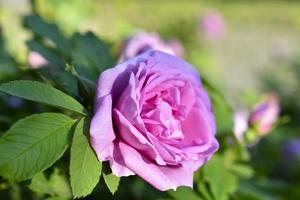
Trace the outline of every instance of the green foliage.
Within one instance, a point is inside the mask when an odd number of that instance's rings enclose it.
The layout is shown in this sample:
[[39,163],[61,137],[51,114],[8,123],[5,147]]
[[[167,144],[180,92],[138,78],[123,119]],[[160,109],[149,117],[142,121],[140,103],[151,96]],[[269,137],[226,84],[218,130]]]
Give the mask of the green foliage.
[[70,178],[73,196],[76,198],[85,196],[91,193],[99,181],[102,166],[97,159],[96,155],[91,148],[88,140],[85,134],[88,131],[85,123],[83,118],[78,123],[75,130],[73,139],[71,147],[70,170]]
[[210,97],[213,105],[213,109],[215,114],[217,126],[218,127],[217,131],[218,134],[222,133],[231,132],[233,124],[232,119],[232,111],[230,106],[224,96],[223,96],[221,91],[220,91],[211,83],[204,77],[202,77],[202,81],[204,86],[207,90]]
[[251,178],[254,174],[254,172],[252,168],[245,164],[241,164],[235,163],[235,164],[231,166],[230,171],[242,178],[246,178],[244,179]]
[[52,174],[51,175],[49,179],[49,183],[55,195],[62,198],[69,199],[72,197],[71,190],[71,189],[65,176],[60,173],[58,169],[54,169],[54,173]]
[[14,60],[6,51],[5,43],[4,42],[4,38],[2,37],[1,28],[0,30],[0,81],[8,77],[10,77],[14,76],[17,72],[17,64]]
[[111,173],[104,173],[102,174],[105,182],[108,188],[113,195],[117,190],[119,185],[120,179],[121,178],[114,175]]
[[32,177],[37,173],[49,167],[58,159],[63,155],[69,144],[72,133],[72,128],[75,122],[74,120],[62,114],[54,113],[44,113],[42,114],[35,114],[18,121],[0,138],[0,175],[9,179],[17,180],[19,181],[28,179]]
[[30,189],[39,194],[44,195],[49,195],[53,198],[60,198],[67,199],[71,198],[71,192],[70,187],[65,176],[61,173],[59,171],[56,167],[53,172],[50,176],[49,179],[44,175],[46,174],[42,172],[38,173],[33,177],[29,186]]
[[93,33],[89,32],[83,35],[79,34],[74,34],[71,39],[72,45],[71,57],[76,70],[79,75],[84,78],[90,80],[94,82],[96,81],[100,72],[104,70],[113,65],[113,60],[109,52],[107,44],[103,41],[95,36]]
[[168,194],[174,198],[172,199],[179,200],[183,200],[181,199],[188,200],[202,200],[202,198],[197,195],[192,189],[184,187],[181,187],[179,188],[175,191],[169,191]]
[[[261,182],[259,180],[256,182],[251,181],[253,180],[248,180],[247,182],[242,180],[237,191],[236,195],[234,196],[234,200],[275,200],[279,200],[279,198],[276,198],[274,195],[270,194],[266,188],[263,188],[258,185],[257,182]],[[274,180],[274,185],[276,185],[276,183]],[[273,189],[275,189],[274,187]],[[289,199],[288,197],[287,199]]]
[[57,50],[51,47],[49,47],[43,43],[39,41],[33,39],[28,41],[27,40],[27,45],[30,50],[33,51],[38,52],[51,64],[54,69],[58,70],[57,68],[63,69],[65,67],[65,63],[64,60]]
[[40,16],[36,15],[31,15],[24,18],[24,25],[28,28],[34,33],[38,36],[45,38],[47,38],[53,42],[59,49],[64,50],[68,50],[64,48],[68,47],[67,46],[67,41],[63,35],[55,24],[45,22]]
[[16,80],[18,81],[13,81],[6,83],[0,85],[0,91],[16,96],[30,100],[39,102],[44,103],[66,109],[85,115],[86,112],[84,108],[81,104],[71,97],[56,89],[46,84],[40,82],[24,80]]
[[[134,32],[136,26],[140,26],[152,31],[156,30],[169,38],[180,39],[185,48],[187,61],[198,64],[203,83],[212,101],[217,124],[217,135],[220,146],[218,153],[207,163],[197,171],[194,180],[194,190],[180,186],[176,191],[160,192],[139,177],[133,176],[122,180],[120,185],[120,178],[113,175],[105,163],[99,162],[89,143],[88,120],[87,116],[93,108],[97,78],[101,72],[116,63],[115,56],[111,55],[111,44],[91,32],[73,33],[65,27],[60,27],[37,15],[31,15],[24,18],[24,26],[32,37],[27,42],[28,50],[40,53],[49,63],[38,69],[28,68],[26,59],[17,61],[17,54],[10,55],[12,48],[7,48],[5,39],[0,34],[0,82],[16,79],[42,80],[48,84],[31,81],[14,81],[0,85],[0,91],[5,92],[0,94],[0,176],[0,199],[68,200],[73,198],[96,199],[149,199],[250,200],[269,200],[300,199],[299,186],[299,155],[295,158],[284,152],[287,139],[293,140],[299,137],[299,98],[295,94],[298,88],[299,63],[294,66],[297,70],[277,83],[277,78],[270,73],[266,73],[272,91],[276,91],[284,97],[282,110],[285,115],[292,115],[292,128],[290,123],[279,133],[272,133],[259,142],[251,130],[245,136],[247,140],[258,143],[250,147],[236,141],[232,132],[232,106],[240,102],[229,102],[225,97],[233,93],[223,86],[221,91],[212,84],[231,85],[224,82],[222,78],[227,77],[228,73],[219,76],[215,64],[227,66],[227,61],[238,65],[240,57],[235,54],[230,57],[230,51],[219,47],[234,41],[238,34],[230,27],[235,25],[228,22],[229,28],[226,37],[219,41],[203,41],[199,36],[201,14],[205,12],[207,4],[178,2],[170,7],[169,3],[160,2],[160,10],[155,3],[122,2],[112,3],[107,2],[91,9],[96,1],[88,0],[83,7],[80,0],[72,3],[59,0],[36,0],[35,12],[64,25],[69,21],[74,29],[87,30],[93,25],[93,30],[100,30],[108,38],[118,39],[114,45],[114,52],[118,52],[122,33]],[[2,134],[15,120],[34,112],[52,112],[52,106],[38,106],[26,100],[19,109],[8,107],[10,98],[8,94],[69,110],[63,113],[72,115],[76,120],[62,114],[48,113],[33,115],[19,121],[6,132]],[[248,7],[241,3],[225,4],[219,7],[226,21],[232,18],[232,11],[240,10],[244,18],[251,18],[252,13],[247,11]],[[239,100],[254,103],[259,92],[255,87],[252,93],[243,92]],[[295,5],[290,14],[284,17],[283,24],[291,17],[296,20],[299,6]],[[27,35],[18,34],[18,28],[15,35],[11,35],[17,47],[21,46],[16,35],[28,39]],[[283,68],[282,59],[274,58],[274,64]],[[10,26],[10,21],[2,16],[6,9],[4,5],[0,18]],[[70,152],[53,166],[56,161],[61,158],[71,142]],[[275,7],[279,14],[286,6],[280,3]],[[257,5],[261,14],[266,13],[264,4]],[[122,7],[139,8],[129,14]],[[144,16],[155,11],[155,15],[147,19],[139,16]],[[292,75],[296,77],[296,89],[292,89],[294,79]],[[19,183],[13,182],[32,178],[32,180]],[[274,21],[274,16],[269,16],[267,20]],[[172,11],[174,20],[170,20],[170,11]],[[60,28],[69,33],[67,37]],[[284,48],[276,48],[280,53]],[[288,99],[285,94],[293,94]],[[30,192],[23,186],[29,186]],[[125,16],[122,20],[116,17]],[[225,52],[226,56],[218,57]],[[220,52],[212,52],[217,48]],[[282,73],[274,73],[281,77]],[[112,12],[115,7],[118,12]],[[107,17],[102,20],[102,14]],[[8,41],[9,47],[13,41]],[[97,12],[93,17],[92,11]],[[283,18],[278,15],[275,19]],[[29,52],[22,52],[25,56]],[[80,19],[83,14],[85,19]],[[271,37],[269,42],[274,42]],[[275,52],[270,52],[272,57]],[[249,53],[248,57],[254,58]],[[272,11],[271,5],[267,4]]]
[[198,185],[198,189],[203,196],[205,200],[213,200],[213,198],[209,191],[209,189],[204,182],[202,183],[201,181]]
[[[26,28],[30,29],[35,35],[35,37],[27,42],[27,44],[30,50],[38,52],[49,62],[47,66],[37,70],[42,77],[42,78],[54,83],[61,89],[80,100],[86,105],[91,105],[94,97],[96,81],[100,72],[112,66],[115,62],[110,52],[109,45],[91,32],[84,34],[75,33],[69,38],[65,37],[55,24],[48,23],[43,18],[33,15],[25,18],[24,23]],[[51,44],[52,41],[55,45]]]
[[233,174],[224,166],[224,162],[220,156],[216,155],[204,166],[204,178],[208,183],[212,194],[215,200],[225,200],[229,199],[229,195],[230,195],[236,190],[238,182],[237,177]]
[[44,173],[42,172],[40,172],[33,176],[33,177],[29,186],[30,189],[35,192],[39,194],[45,194],[54,195],[52,189],[51,191],[51,186],[50,186],[46,177]]

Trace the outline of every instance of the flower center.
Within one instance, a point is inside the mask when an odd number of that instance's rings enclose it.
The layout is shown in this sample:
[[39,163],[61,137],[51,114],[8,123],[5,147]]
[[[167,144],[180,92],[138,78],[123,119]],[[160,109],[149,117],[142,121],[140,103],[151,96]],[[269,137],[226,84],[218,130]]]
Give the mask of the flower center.
[[179,88],[173,87],[166,90],[157,92],[157,94],[151,98],[146,100],[142,108],[141,116],[149,132],[150,132],[157,137],[163,139],[172,140],[172,139],[176,140],[180,140],[184,138],[184,135],[182,131],[181,126],[180,120],[184,119],[184,106],[180,105],[180,93]]

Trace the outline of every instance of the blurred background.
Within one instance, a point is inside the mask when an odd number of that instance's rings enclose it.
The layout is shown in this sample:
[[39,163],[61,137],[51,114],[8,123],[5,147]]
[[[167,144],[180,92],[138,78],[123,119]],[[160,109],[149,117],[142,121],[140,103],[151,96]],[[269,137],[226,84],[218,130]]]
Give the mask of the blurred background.
[[[113,53],[118,57],[123,41],[139,31],[143,31],[156,34],[166,41],[175,41],[180,45],[182,57],[199,69],[201,75],[219,91],[223,96],[216,106],[217,118],[220,132],[232,131],[234,121],[233,114],[241,110],[250,110],[255,105],[268,93],[276,94],[280,102],[281,116],[278,121],[280,125],[258,143],[249,147],[251,156],[250,165],[254,169],[256,178],[261,180],[255,189],[256,193],[263,193],[261,199],[295,199],[300,198],[298,190],[300,183],[299,159],[300,155],[300,45],[300,1],[230,1],[183,1],[179,0],[169,1],[146,1],[120,0],[116,1],[96,0],[70,0],[66,1],[56,0],[0,0],[0,26],[1,30],[0,69],[0,82],[11,79],[16,72],[14,66],[23,69],[28,68],[28,57],[29,53],[26,42],[33,34],[23,27],[23,17],[31,13],[39,14],[47,21],[57,24],[67,38],[76,32],[84,33],[88,31],[92,31],[111,45]],[[19,99],[8,100],[12,115],[22,115],[18,109],[22,103]],[[6,111],[0,109],[0,119],[4,122],[11,119],[4,118]],[[222,99],[226,99],[229,109],[218,108],[219,104],[226,103]],[[291,196],[282,194],[283,190],[289,192]],[[40,109],[28,103],[33,109]],[[247,199],[260,199],[255,196]],[[263,191],[256,188],[263,187]],[[271,194],[264,194],[267,190]],[[12,97],[2,96],[6,99]],[[248,181],[245,185],[252,183]],[[237,197],[233,199],[243,199]]]
[[[66,35],[70,35],[76,31],[83,32],[92,31],[103,38],[115,42],[120,42],[139,29],[158,33],[164,38],[175,38],[181,42],[186,52],[186,59],[198,67],[203,74],[207,74],[212,82],[226,91],[226,95],[232,104],[239,104],[244,100],[266,89],[265,83],[262,83],[262,79],[269,79],[273,78],[284,79],[287,93],[294,93],[297,86],[297,76],[290,65],[293,60],[297,58],[299,51],[300,11],[299,13],[300,3],[296,1],[241,1],[134,1],[127,0],[107,1],[87,0],[83,2],[79,0],[62,1],[58,0],[35,0],[35,11],[49,21],[57,23]],[[14,57],[25,63],[27,58],[26,40],[31,35],[22,27],[22,17],[31,12],[30,0],[0,0],[0,12],[1,26],[8,50]]]

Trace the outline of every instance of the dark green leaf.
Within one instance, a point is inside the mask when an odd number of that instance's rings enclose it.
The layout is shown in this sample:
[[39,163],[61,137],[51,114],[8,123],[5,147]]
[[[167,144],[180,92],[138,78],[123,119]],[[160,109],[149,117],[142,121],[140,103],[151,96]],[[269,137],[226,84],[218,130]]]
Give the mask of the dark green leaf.
[[54,113],[45,113],[39,114],[32,115],[17,122],[0,138],[0,174],[8,179],[21,180],[25,180],[30,178],[37,173],[49,167],[63,155],[68,146],[72,132],[72,128],[74,124],[74,120],[62,114]]
[[89,142],[84,133],[89,132],[86,128],[84,123],[84,119],[79,121],[76,127],[71,147],[70,173],[71,186],[74,198],[82,197],[86,196],[91,193],[99,181],[101,174],[101,169],[102,165],[97,159],[95,154],[91,148]]
[[[60,68],[56,68],[52,66],[44,66],[44,67],[37,69],[37,70],[42,77],[42,79],[52,82],[52,81],[60,88],[64,91],[71,95],[75,97],[80,97],[78,93],[77,80],[76,76]],[[84,98],[86,98],[85,95]]]
[[17,70],[17,65],[13,58],[8,54],[5,47],[4,38],[2,37],[1,30],[0,31],[0,80],[7,79],[5,78],[10,77],[16,74]]
[[18,81],[13,81],[6,83],[0,85],[0,91],[16,96],[26,99],[39,102],[48,104],[54,106],[67,109],[81,114],[85,115],[86,112],[84,108],[80,103],[70,96],[69,96],[62,92],[44,83],[34,81],[22,80],[16,80]]
[[67,41],[56,25],[51,23],[46,22],[46,21],[39,16],[37,15],[32,15],[25,17],[24,23],[26,27],[30,29],[36,34],[41,37],[43,37],[51,40],[58,48],[62,50],[66,50],[67,45]]
[[100,72],[104,70],[113,65],[113,60],[110,54],[108,46],[102,40],[97,38],[93,33],[89,32],[83,35],[75,34],[72,38],[72,59],[74,63],[77,72],[80,77],[84,77],[89,80],[95,81],[98,77]]
[[39,53],[48,61],[52,68],[53,67],[58,67],[62,69],[65,67],[65,63],[64,59],[62,59],[60,55],[54,49],[47,47],[44,45],[34,40],[30,40],[26,42],[28,47],[31,51],[35,51]]

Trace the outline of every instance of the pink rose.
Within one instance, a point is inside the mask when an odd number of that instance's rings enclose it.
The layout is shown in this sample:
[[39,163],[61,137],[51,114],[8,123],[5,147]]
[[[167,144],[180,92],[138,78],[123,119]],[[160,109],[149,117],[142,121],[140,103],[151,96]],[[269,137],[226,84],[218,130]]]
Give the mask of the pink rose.
[[95,103],[95,112],[91,122],[90,133],[92,145],[100,161],[109,160],[110,166],[114,175],[119,176],[127,176],[136,174],[160,190],[175,189],[179,186],[193,186],[193,173],[207,161],[218,148],[218,143],[215,137],[216,130],[214,116],[209,98],[200,81],[198,73],[191,65],[176,57],[159,51],[150,50],[103,72],[99,78]]
[[149,33],[142,31],[138,31],[138,32],[128,39],[124,45],[122,50],[120,60],[123,61],[127,59],[129,59],[147,51],[148,50],[152,49],[161,51],[174,55],[181,57],[185,56],[184,55],[184,50],[180,42],[174,39],[169,41],[165,41],[158,35],[154,33]]
[[39,53],[34,51],[30,51],[32,52],[29,52],[28,60],[29,66],[30,68],[35,69],[39,68],[48,64],[48,61]]
[[278,97],[274,94],[269,94],[257,105],[256,105],[252,112],[250,116],[250,124],[256,128],[258,132],[259,133],[263,135],[267,134],[272,128],[272,127],[279,116],[280,110],[279,102]]

